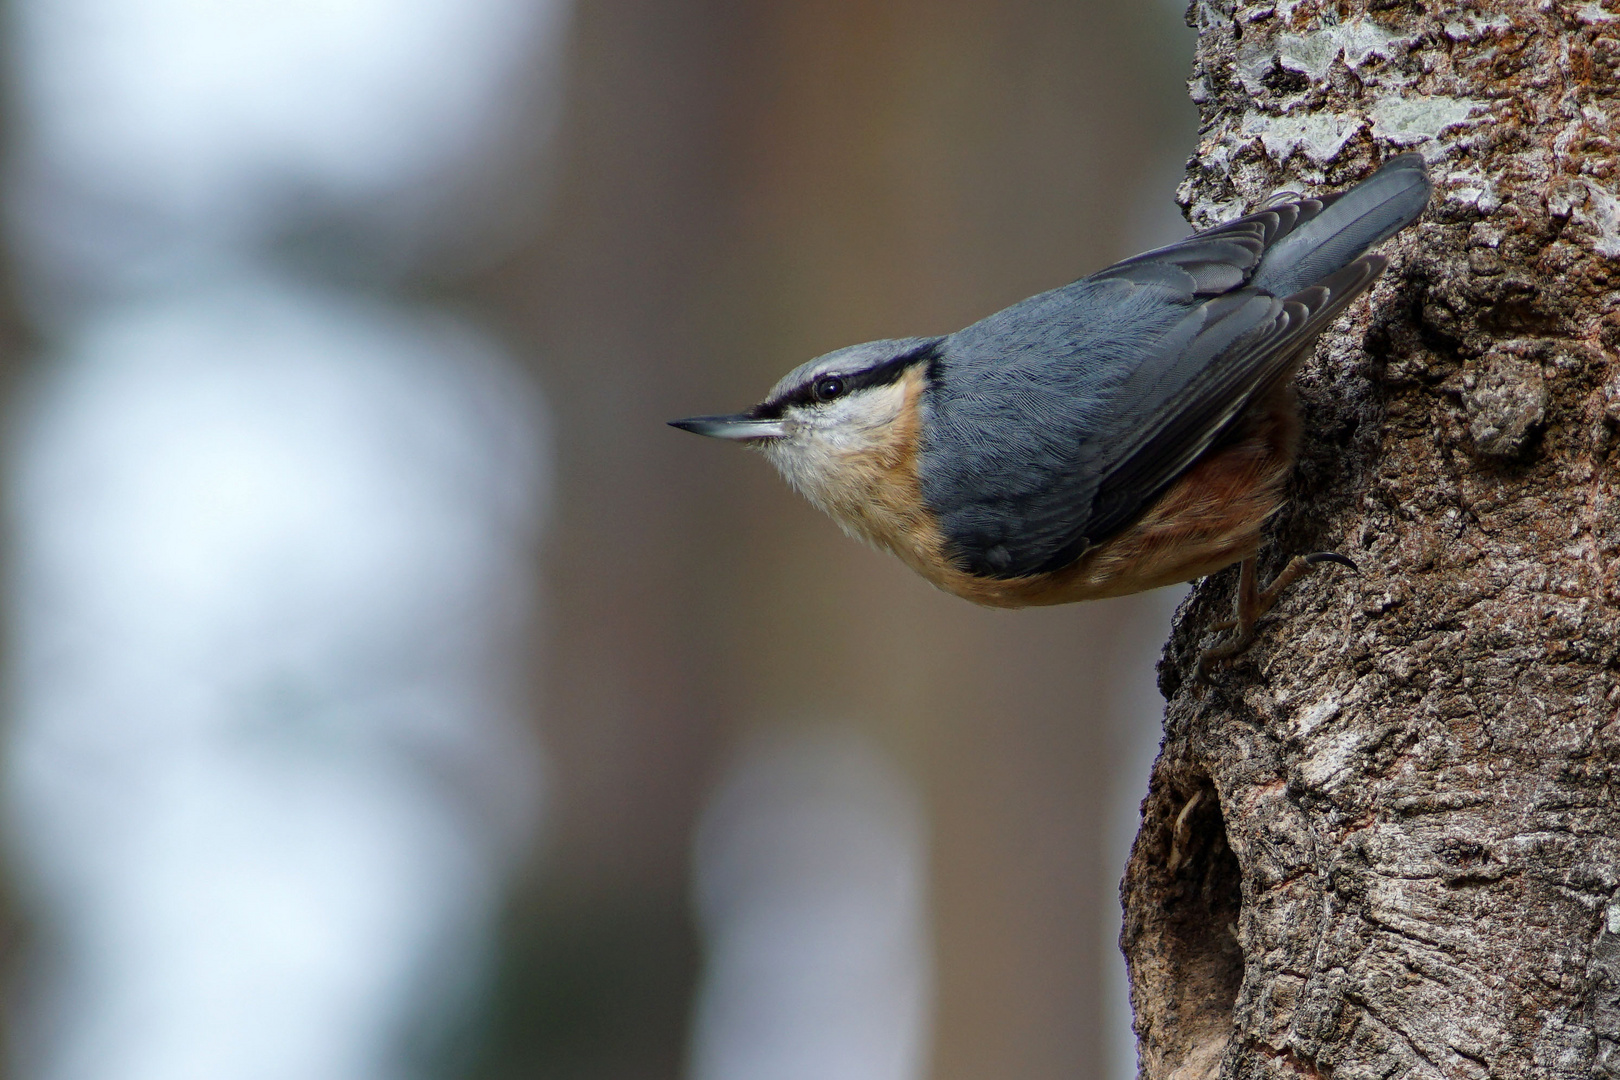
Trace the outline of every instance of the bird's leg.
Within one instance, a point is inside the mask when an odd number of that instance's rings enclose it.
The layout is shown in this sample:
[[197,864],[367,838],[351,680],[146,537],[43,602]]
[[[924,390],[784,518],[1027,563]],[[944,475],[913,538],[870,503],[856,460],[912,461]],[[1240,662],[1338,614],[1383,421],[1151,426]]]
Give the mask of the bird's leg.
[[1356,569],[1356,564],[1346,557],[1335,552],[1317,552],[1293,558],[1265,589],[1258,588],[1256,561],[1252,556],[1243,560],[1234,607],[1234,618],[1215,624],[1212,629],[1219,631],[1231,629],[1233,633],[1227,640],[1204,651],[1199,657],[1198,672],[1201,678],[1215,664],[1238,655],[1247,649],[1254,639],[1256,621],[1270,610],[1280,595],[1301,576],[1323,563],[1334,563]]

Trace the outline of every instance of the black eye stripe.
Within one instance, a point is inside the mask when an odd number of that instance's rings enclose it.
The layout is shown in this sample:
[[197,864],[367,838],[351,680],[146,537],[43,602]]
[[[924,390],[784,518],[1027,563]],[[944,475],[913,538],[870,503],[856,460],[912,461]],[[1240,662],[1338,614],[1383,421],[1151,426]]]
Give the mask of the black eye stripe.
[[[938,342],[928,342],[918,348],[895,357],[881,364],[856,372],[822,372],[809,382],[793,388],[783,395],[755,407],[750,414],[754,419],[780,419],[788,407],[819,404],[867,388],[891,384],[899,380],[909,368],[916,364],[933,362],[938,353]],[[831,379],[836,379],[841,385],[841,391],[825,399],[817,396],[816,388]]]

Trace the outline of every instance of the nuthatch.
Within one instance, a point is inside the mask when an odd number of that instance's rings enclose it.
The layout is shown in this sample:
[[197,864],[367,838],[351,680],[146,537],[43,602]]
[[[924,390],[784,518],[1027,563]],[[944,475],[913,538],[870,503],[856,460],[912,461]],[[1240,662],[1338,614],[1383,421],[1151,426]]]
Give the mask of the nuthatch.
[[1331,554],[1295,558],[1265,590],[1256,584],[1255,557],[1265,522],[1280,508],[1297,451],[1300,421],[1291,378],[1320,333],[1380,275],[1388,260],[1364,252],[1418,218],[1432,190],[1422,157],[1405,153],[1345,192],[1271,202],[1258,211],[1023,301],[951,335],[870,342],[826,354],[788,373],[760,404],[743,413],[672,421],[675,427],[760,448],[789,482],[851,534],[892,552],[934,585],[977,603],[997,607],[1047,605],[1122,595],[1200,577],[1242,560],[1233,637],[1204,655],[1207,662],[1241,652],[1280,591],[1316,561],[1349,561]]

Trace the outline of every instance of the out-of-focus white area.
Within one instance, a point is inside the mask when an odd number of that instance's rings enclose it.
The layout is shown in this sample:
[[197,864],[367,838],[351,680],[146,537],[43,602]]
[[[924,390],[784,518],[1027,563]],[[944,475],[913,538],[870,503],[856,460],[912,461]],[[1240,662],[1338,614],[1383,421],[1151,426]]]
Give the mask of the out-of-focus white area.
[[[481,679],[472,658],[490,656],[529,597],[498,569],[526,555],[544,489],[530,388],[480,338],[450,319],[260,281],[101,312],[65,340],[24,405],[12,498],[20,537],[18,598],[72,623],[32,626],[19,655],[43,658],[96,639],[123,638],[119,648],[93,665],[144,671],[193,655],[209,678],[230,679],[226,656],[258,666],[272,653],[288,668],[322,667],[333,689],[382,671],[414,678],[442,656]],[[474,610],[502,613],[486,627],[455,623]]]
[[320,257],[381,278],[420,269],[423,257],[476,259],[518,234],[511,217],[537,204],[532,192],[500,199],[515,164],[534,155],[553,129],[566,5],[565,0],[296,0],[238,3],[203,0],[20,0],[9,6],[4,48],[18,103],[9,199],[11,230],[29,271],[24,294],[44,306],[228,271],[279,247],[315,246]]
[[497,359],[458,327],[369,306],[259,289],[110,313],[65,343],[42,382],[12,457],[12,722],[6,760],[13,855],[48,950],[22,1033],[25,1074],[58,1077],[373,1077],[408,1043],[408,1024],[455,1006],[477,976],[502,873],[531,838],[536,754],[512,719],[510,660],[527,614],[540,458],[523,393]]
[[707,953],[691,1050],[690,1080],[916,1080],[925,1074],[931,996],[925,839],[921,807],[905,779],[869,744],[846,730],[775,731],[748,746],[722,782],[698,830],[693,890]]
[[[4,752],[9,852],[32,938],[11,1043],[14,1076],[72,1080],[366,1080],[423,1075],[435,1037],[455,1027],[485,977],[494,915],[538,825],[541,760],[522,706],[535,606],[535,548],[547,492],[547,445],[538,395],[479,328],[388,296],[387,285],[432,246],[488,250],[478,187],[510,165],[518,131],[543,134],[530,94],[556,66],[563,4],[555,0],[313,0],[273,5],[129,0],[17,0],[3,36],[16,91],[8,213],[23,298],[45,345],[22,399],[7,459],[9,711]],[[328,251],[312,263],[298,245]]]

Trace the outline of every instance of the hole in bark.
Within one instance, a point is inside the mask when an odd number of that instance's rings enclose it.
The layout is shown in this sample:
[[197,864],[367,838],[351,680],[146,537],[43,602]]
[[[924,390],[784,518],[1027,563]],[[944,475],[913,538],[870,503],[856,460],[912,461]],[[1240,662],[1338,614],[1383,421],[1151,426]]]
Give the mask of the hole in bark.
[[1149,796],[1148,814],[1157,836],[1150,843],[1139,842],[1127,878],[1127,929],[1123,941],[1132,967],[1138,1032],[1148,1076],[1214,1076],[1232,1034],[1232,1017],[1245,969],[1238,933],[1241,904],[1241,868],[1228,843],[1217,791],[1206,776],[1184,773]]
[[1179,953],[1187,1000],[1220,1014],[1223,1023],[1229,1021],[1243,976],[1243,959],[1238,937],[1238,922],[1241,912],[1241,868],[1227,841],[1225,825],[1216,791],[1206,777],[1197,784],[1171,824],[1171,843],[1167,869],[1171,874],[1165,931],[1172,936],[1174,952]]

